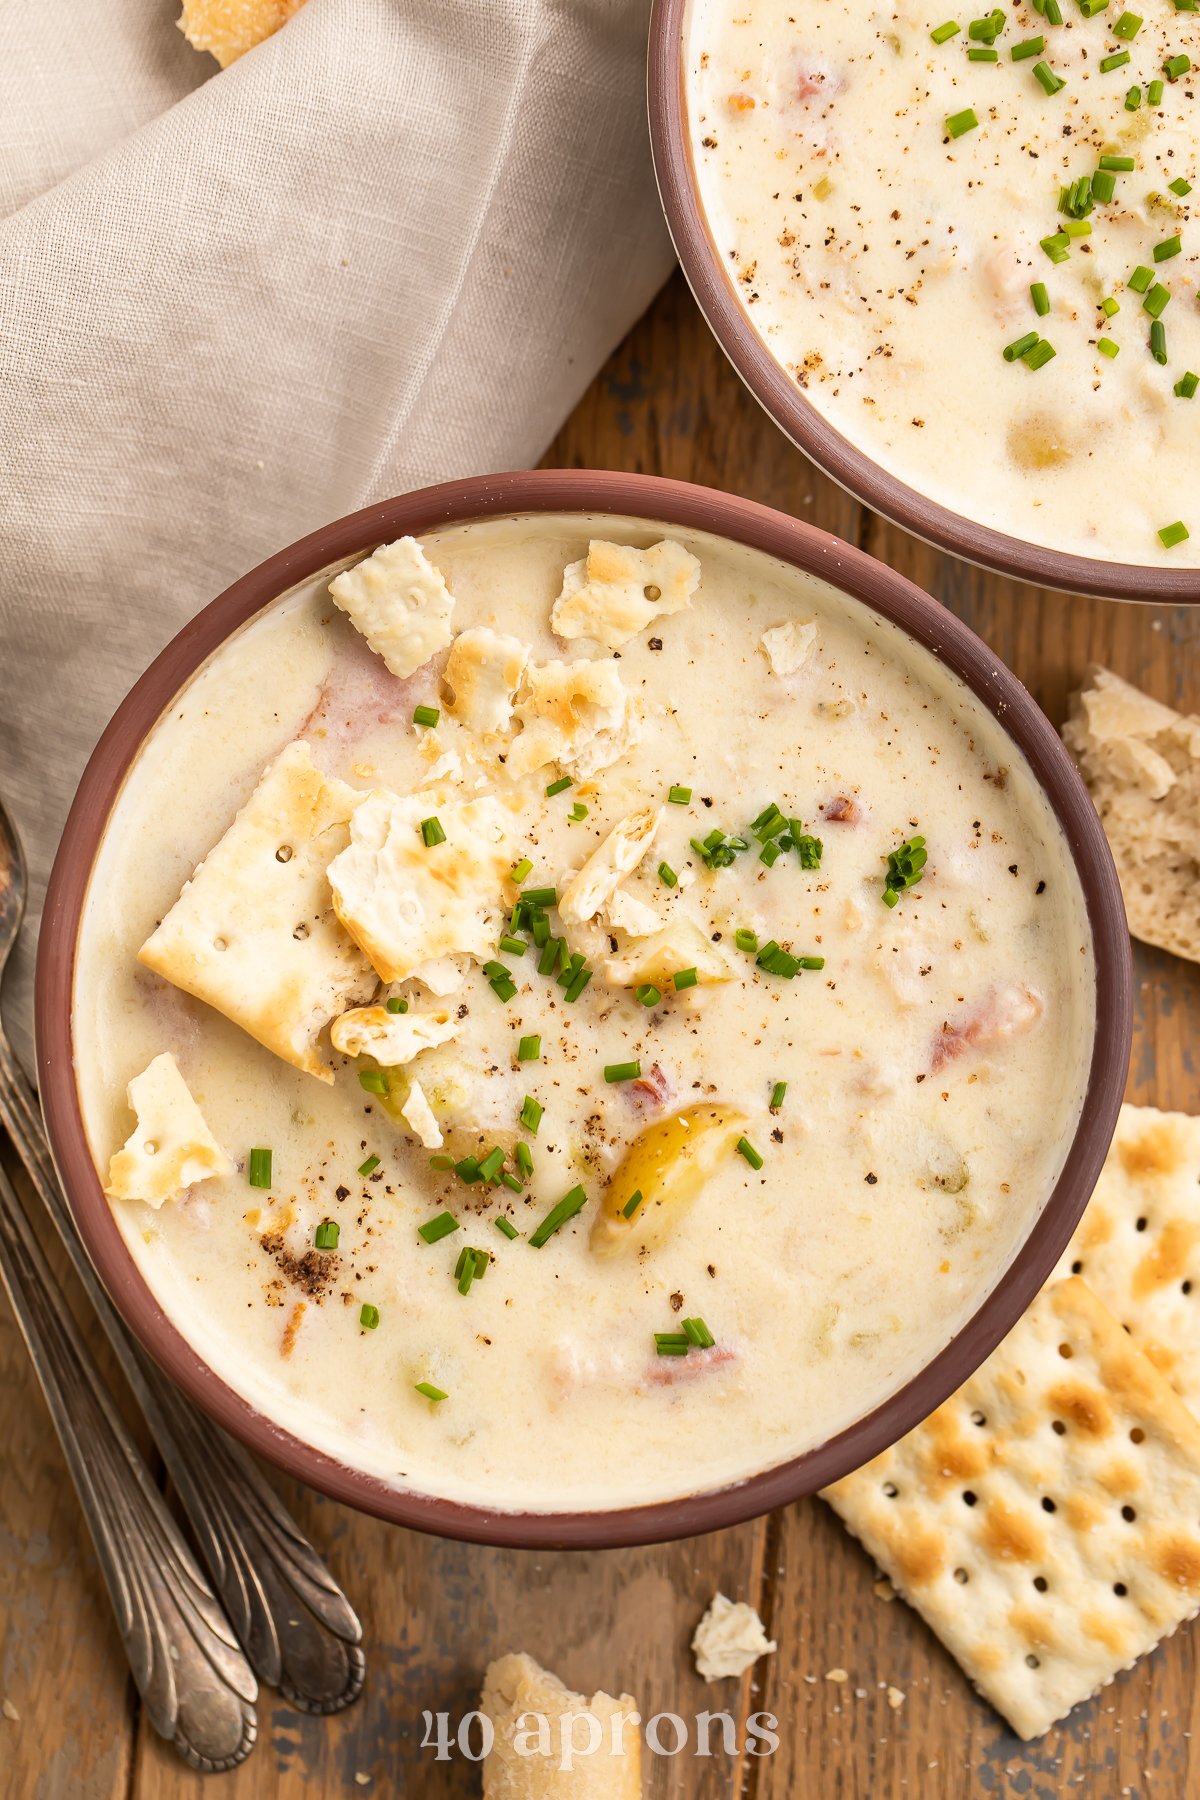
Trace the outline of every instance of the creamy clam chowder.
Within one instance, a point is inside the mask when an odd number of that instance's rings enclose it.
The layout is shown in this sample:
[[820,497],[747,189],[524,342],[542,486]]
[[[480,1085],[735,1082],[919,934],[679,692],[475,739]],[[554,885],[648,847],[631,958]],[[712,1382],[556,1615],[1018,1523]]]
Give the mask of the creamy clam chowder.
[[859,8],[820,0],[691,0],[685,36],[687,128],[703,207],[715,245],[749,321],[770,353],[830,424],[890,474],[946,508],[1024,541],[1083,557],[1171,567],[1200,565],[1200,225],[1200,112],[1197,107],[1200,15],[1162,0],[1133,12],[1114,0],[1017,0],[976,16],[944,0],[889,0]]
[[1047,1199],[1079,1117],[1094,1028],[1093,951],[1081,891],[1059,827],[1020,753],[964,686],[895,627],[824,583],[731,542],[619,518],[550,515],[467,524],[384,547],[356,569],[287,594],[229,640],[166,709],[126,780],[93,871],[78,951],[74,1028],[86,1129],[122,1234],[157,1300],[203,1359],[262,1413],[315,1446],[396,1486],[514,1511],[617,1507],[730,1484],[820,1442],[884,1400],[944,1346],[998,1280]]

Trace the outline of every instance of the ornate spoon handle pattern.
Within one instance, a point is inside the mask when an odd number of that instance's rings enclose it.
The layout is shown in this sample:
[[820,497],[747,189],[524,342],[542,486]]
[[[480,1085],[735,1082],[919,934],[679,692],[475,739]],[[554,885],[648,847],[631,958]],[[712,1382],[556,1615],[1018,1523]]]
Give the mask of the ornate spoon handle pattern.
[[248,1454],[180,1395],[129,1337],[83,1249],[57,1183],[34,1092],[0,1030],[0,1118],[64,1244],[142,1408],[180,1496],[204,1560],[242,1646],[261,1682],[277,1688],[301,1710],[331,1714],[350,1704],[361,1692],[365,1676],[361,1625],[349,1601]]
[[224,1616],[113,1405],[6,1176],[0,1173],[0,1274],[44,1392],[96,1550],[131,1669],[152,1726],[198,1771],[217,1772],[234,1768],[248,1756],[257,1737],[255,1678]]

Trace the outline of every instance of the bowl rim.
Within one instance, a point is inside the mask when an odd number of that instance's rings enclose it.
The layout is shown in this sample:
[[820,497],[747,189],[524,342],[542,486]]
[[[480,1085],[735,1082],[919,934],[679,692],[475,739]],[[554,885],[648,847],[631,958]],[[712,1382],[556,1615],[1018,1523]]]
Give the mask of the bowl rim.
[[[1132,987],[1130,945],[1115,867],[1096,812],[1066,747],[1030,695],[973,631],[895,570],[825,532],[744,498],[650,475],[545,469],[458,480],[392,498],[333,522],[264,561],[201,610],[158,655],[118,707],[84,771],[51,873],[37,956],[35,1016],[39,1086],[54,1159],[84,1244],[120,1314],[148,1353],[195,1403],[252,1450],[336,1500],[396,1523],[448,1537],[512,1548],[601,1548],[673,1540],[743,1522],[831,1483],[893,1443],[958,1388],[1025,1311],[1065,1247],[1100,1172],[1121,1104],[1131,1041]],[[159,1306],[124,1241],[91,1160],[74,1075],[72,995],[77,937],[94,858],[127,770],[172,698],[208,657],[248,619],[305,579],[399,536],[477,520],[548,513],[620,516],[725,537],[820,577],[890,620],[962,678],[1023,752],[1063,829],[1086,901],[1094,948],[1097,1029],[1080,1121],[1057,1183],[1015,1259],[958,1334],[911,1381],[831,1440],[735,1484],[679,1498],[602,1511],[508,1512],[391,1487],[285,1432],[225,1383],[201,1358]]]
[[652,0],[647,67],[649,128],[656,178],[668,229],[689,287],[714,337],[746,387],[781,431],[814,463],[854,497],[921,540],[980,567],[1041,586],[1101,597],[1147,602],[1200,604],[1200,569],[1122,563],[1045,548],[979,523],[929,498],[883,468],[830,423],[770,356],[746,314],[705,218],[688,137],[684,43],[685,15],[695,0]]

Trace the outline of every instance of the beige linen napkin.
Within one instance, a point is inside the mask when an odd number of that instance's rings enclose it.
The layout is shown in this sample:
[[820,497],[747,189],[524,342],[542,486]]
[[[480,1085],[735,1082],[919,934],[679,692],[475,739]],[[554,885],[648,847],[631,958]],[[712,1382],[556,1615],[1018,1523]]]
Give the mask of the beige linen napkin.
[[[185,619],[249,565],[326,520],[410,485],[535,462],[591,375],[665,279],[671,260],[654,190],[643,115],[647,0],[312,0],[283,31],[224,72],[182,43],[165,0],[0,0],[0,790],[17,817],[33,869],[34,921],[66,809],[90,747],[131,682]],[[32,933],[4,998],[18,1047],[29,1056]]]

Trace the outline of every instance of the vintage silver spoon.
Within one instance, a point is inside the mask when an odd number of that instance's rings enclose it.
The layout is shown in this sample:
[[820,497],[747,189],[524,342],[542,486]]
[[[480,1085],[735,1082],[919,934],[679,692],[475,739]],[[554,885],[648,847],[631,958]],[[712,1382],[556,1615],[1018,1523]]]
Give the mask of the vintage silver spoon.
[[[79,1240],[53,1169],[34,1093],[0,1026],[0,1122],[10,1134],[33,1183],[59,1233],[145,1415],[186,1510],[201,1551],[238,1638],[258,1676],[304,1710],[330,1714],[350,1704],[362,1690],[365,1672],[360,1622],[342,1591],[247,1453],[186,1400],[133,1341],[113,1307]],[[14,827],[0,802],[0,976],[12,947],[24,908],[26,888],[24,861]]]

